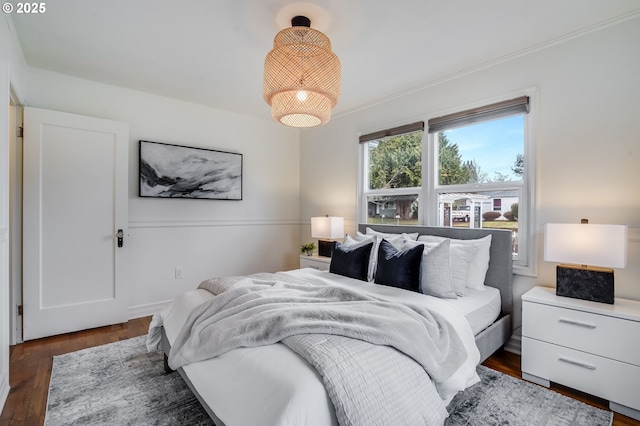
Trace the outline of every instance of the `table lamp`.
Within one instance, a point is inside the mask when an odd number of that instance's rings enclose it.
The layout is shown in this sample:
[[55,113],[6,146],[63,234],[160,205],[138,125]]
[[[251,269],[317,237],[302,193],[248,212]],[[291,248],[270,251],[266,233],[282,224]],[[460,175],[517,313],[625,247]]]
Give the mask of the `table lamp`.
[[333,244],[333,238],[344,238],[344,218],[338,217],[325,216],[323,217],[311,217],[311,233],[313,238],[318,238],[318,256],[331,257],[331,253]]
[[581,224],[565,224],[549,223],[545,224],[544,260],[561,263],[556,268],[556,295],[610,304],[614,304],[614,272],[612,268],[622,268],[626,267],[627,249],[627,225],[588,224],[588,220],[583,219]]

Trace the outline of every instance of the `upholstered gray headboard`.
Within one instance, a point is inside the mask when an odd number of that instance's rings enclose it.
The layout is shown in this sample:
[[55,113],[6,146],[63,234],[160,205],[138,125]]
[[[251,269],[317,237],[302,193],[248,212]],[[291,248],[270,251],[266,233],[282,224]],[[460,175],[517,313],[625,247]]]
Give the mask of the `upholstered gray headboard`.
[[512,313],[513,297],[512,284],[513,280],[512,259],[512,240],[511,231],[494,229],[478,229],[443,227],[433,227],[398,225],[387,225],[359,224],[357,229],[364,234],[367,227],[379,232],[394,233],[413,233],[417,232],[421,235],[432,235],[458,239],[478,239],[490,234],[492,238],[489,266],[486,276],[485,284],[499,289],[501,293],[502,315]]

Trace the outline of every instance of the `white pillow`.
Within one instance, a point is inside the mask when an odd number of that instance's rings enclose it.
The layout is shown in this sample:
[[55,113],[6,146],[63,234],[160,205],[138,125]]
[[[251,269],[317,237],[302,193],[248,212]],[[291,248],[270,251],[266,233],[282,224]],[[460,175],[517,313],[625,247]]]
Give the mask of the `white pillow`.
[[370,254],[367,278],[369,281],[373,281],[375,270],[377,255],[377,250],[380,242],[378,238],[374,236],[367,236],[358,232],[356,236],[351,237],[348,233],[342,243],[346,246],[358,245],[362,244],[363,245],[373,241],[373,246]]
[[[491,234],[479,239],[462,240],[458,239],[451,239],[450,249],[452,274],[457,295],[460,295],[460,291],[466,294],[464,289],[460,290],[461,286],[461,280],[464,280],[465,287],[474,289],[483,290],[485,280],[490,258]],[[448,238],[429,235],[423,235],[418,238],[418,241],[433,242],[439,242]]]
[[441,298],[457,299],[457,296],[453,284],[450,263],[450,241],[447,240],[437,243],[413,241],[406,241],[403,245],[403,250],[420,244],[424,244],[424,248],[421,267],[421,287],[422,293]]
[[389,240],[389,238],[393,238],[401,235],[410,240],[417,240],[419,234],[418,232],[412,233],[403,233],[399,234],[395,233],[387,233],[379,232],[367,227],[366,230],[366,235],[374,235]]
[[374,240],[372,238],[366,239],[355,238],[350,236],[351,235],[347,234],[346,235],[343,241],[342,245],[346,247],[351,247],[355,248],[363,246]]

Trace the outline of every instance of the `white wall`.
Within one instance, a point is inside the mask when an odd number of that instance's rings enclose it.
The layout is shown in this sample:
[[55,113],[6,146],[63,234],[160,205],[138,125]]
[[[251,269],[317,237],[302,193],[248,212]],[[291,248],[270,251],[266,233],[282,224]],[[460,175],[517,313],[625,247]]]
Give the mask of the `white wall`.
[[[299,132],[270,121],[251,118],[198,105],[39,70],[28,70],[26,104],[30,106],[127,122],[130,126],[129,209],[129,236],[125,241],[131,252],[128,277],[130,317],[147,315],[185,290],[194,288],[204,279],[219,275],[234,275],[262,271],[272,272],[298,267],[299,216]],[[138,143],[139,139],[243,153],[243,201],[235,201],[138,198]],[[184,279],[174,279],[175,266],[184,267]]]
[[[640,18],[632,19],[467,74],[332,120],[327,125],[303,132],[301,138],[301,220],[326,212],[347,217],[346,232],[354,232],[357,200],[358,132],[365,133],[436,116],[440,112],[505,95],[537,85],[539,102],[537,134],[538,166],[536,224],[538,243],[538,277],[516,276],[514,281],[515,327],[520,326],[520,296],[534,285],[555,286],[555,265],[542,261],[541,246],[543,227],[546,222],[578,222],[582,218],[589,218],[592,223],[618,223],[630,226],[628,267],[615,271],[617,296],[640,300],[640,191],[638,185],[640,179]],[[309,238],[308,226],[301,229],[301,242]]]

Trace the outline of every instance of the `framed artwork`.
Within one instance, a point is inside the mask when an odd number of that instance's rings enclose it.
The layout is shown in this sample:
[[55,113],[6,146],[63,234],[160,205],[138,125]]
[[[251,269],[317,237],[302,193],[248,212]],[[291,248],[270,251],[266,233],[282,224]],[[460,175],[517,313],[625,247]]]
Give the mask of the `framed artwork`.
[[139,197],[204,199],[225,200],[242,200],[242,154],[199,148],[139,140]]

